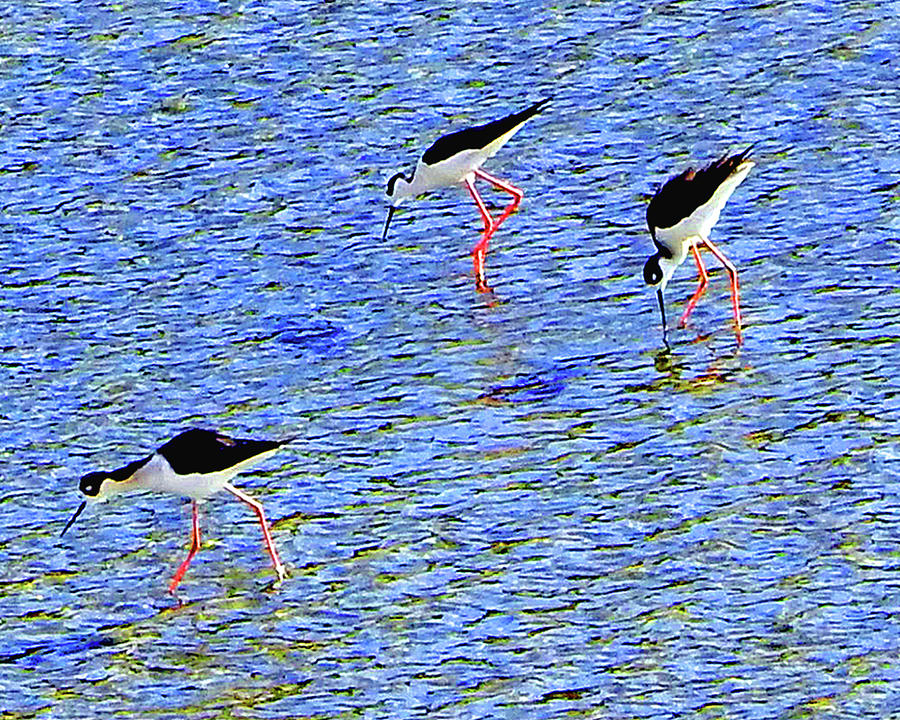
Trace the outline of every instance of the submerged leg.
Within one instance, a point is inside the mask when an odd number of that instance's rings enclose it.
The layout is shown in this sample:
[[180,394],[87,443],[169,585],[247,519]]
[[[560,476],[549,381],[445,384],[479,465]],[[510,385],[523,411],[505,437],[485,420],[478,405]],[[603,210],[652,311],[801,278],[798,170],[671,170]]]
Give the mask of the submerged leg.
[[184,576],[191,561],[199,549],[201,544],[199,524],[198,505],[197,501],[192,501],[192,528],[191,543],[188,555],[178,568],[172,580],[169,585],[168,591],[173,594],[176,588]]
[[731,285],[731,292],[734,318],[738,343],[742,343],[742,326],[740,308],[739,286],[737,272],[735,267],[717,247],[707,238],[700,238],[706,246],[722,264],[730,275]]
[[698,287],[688,301],[684,311],[679,322],[679,326],[683,327],[697,304],[700,298],[705,292],[708,286],[709,281],[707,272],[694,239],[690,237],[690,248],[697,265],[700,278]]
[[484,232],[482,237],[472,250],[473,262],[473,266],[476,282],[476,290],[482,293],[491,292],[492,288],[487,283],[485,275],[484,264],[488,245],[488,241],[490,236],[488,232]]
[[230,484],[226,482],[223,487],[229,492],[252,508],[258,517],[262,530],[265,546],[271,558],[280,583],[286,576],[286,571],[279,558],[272,539],[262,506],[260,503]]

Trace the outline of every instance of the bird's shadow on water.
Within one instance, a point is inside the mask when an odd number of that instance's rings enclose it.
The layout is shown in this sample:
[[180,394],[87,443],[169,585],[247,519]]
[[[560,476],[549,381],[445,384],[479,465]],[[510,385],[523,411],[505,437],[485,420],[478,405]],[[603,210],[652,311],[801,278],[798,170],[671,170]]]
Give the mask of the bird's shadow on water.
[[87,632],[63,636],[57,641],[38,642],[31,644],[25,644],[21,647],[9,648],[0,657],[0,666],[7,665],[15,665],[22,668],[37,668],[44,662],[53,658],[76,657],[83,657],[86,653],[117,644],[116,639],[111,635],[102,631]]
[[531,403],[541,403],[550,402],[563,393],[569,381],[586,374],[591,370],[586,362],[582,367],[555,367],[514,378],[511,383],[493,385],[475,399],[476,403],[491,405]]
[[290,348],[295,351],[317,355],[327,355],[342,349],[350,334],[345,329],[327,318],[317,318],[300,324],[290,319],[280,319],[267,326],[236,340],[237,344],[249,344],[254,345],[270,343]]

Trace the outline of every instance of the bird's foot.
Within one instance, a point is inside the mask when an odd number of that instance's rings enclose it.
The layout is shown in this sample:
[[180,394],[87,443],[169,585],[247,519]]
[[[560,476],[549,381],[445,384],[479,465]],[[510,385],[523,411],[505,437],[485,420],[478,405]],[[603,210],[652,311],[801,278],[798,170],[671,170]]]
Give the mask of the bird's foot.
[[476,288],[477,292],[482,293],[493,293],[493,288],[487,284],[486,280],[482,277],[478,277],[476,280]]

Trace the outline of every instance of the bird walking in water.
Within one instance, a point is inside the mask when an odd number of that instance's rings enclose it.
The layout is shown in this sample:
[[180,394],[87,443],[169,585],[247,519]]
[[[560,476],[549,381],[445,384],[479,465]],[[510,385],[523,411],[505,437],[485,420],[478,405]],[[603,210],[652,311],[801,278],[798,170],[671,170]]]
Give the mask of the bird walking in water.
[[144,458],[134,461],[117,470],[93,472],[81,477],[79,489],[86,497],[64,528],[61,535],[65,533],[89,503],[97,502],[126,491],[143,489],[169,493],[189,497],[192,501],[192,526],[191,543],[188,555],[178,568],[169,586],[169,592],[173,594],[201,545],[199,523],[198,503],[215,493],[224,489],[252,508],[260,523],[265,546],[271,558],[279,582],[284,580],[286,573],[275,548],[263,509],[260,503],[228,482],[233,476],[274,453],[292,439],[281,441],[242,439],[232,438],[220,433],[201,429],[190,429],[181,433]]
[[662,319],[664,342],[668,345],[663,291],[675,270],[685,259],[689,250],[695,259],[700,277],[698,287],[688,301],[678,326],[684,325],[708,285],[708,275],[697,246],[698,242],[705,246],[722,264],[730,276],[733,311],[738,343],[742,343],[742,329],[737,269],[709,239],[709,234],[727,201],[755,164],[749,157],[752,146],[737,154],[723,157],[700,170],[688,169],[665,183],[653,197],[647,209],[647,223],[657,251],[644,264],[643,275],[645,283],[656,287]]
[[[481,166],[501,148],[532,117],[544,108],[550,99],[546,98],[524,110],[479,126],[454,132],[438,139],[427,149],[418,162],[412,177],[397,173],[388,180],[386,192],[390,205],[383,231],[382,241],[386,240],[390,223],[396,208],[408,198],[442,187],[463,184],[472,196],[484,224],[482,237],[472,250],[476,287],[479,292],[490,291],[485,279],[484,263],[489,241],[499,226],[517,208],[524,196],[522,190],[485,172]],[[477,177],[512,196],[512,201],[497,218],[492,217],[474,185]]]

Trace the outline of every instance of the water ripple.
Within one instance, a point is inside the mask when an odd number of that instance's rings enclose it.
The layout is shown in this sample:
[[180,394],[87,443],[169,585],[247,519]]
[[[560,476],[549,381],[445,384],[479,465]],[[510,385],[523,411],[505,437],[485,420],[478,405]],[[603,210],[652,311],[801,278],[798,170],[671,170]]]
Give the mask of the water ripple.
[[[900,122],[893,60],[899,38],[893,5],[705,2],[422,6],[281,1],[263,4],[193,2],[172,11],[154,3],[87,7],[32,3],[5,8],[0,84],[3,279],[0,283],[3,467],[0,690],[8,717],[144,717],[715,718],[890,717],[896,714],[898,458],[896,254]],[[263,501],[291,577],[275,591],[253,515],[218,496],[203,507],[204,545],[183,584],[184,604],[175,607],[164,586],[185,552],[191,519],[178,499],[140,497],[93,508],[60,540],[81,473],[130,461],[190,424],[301,440],[237,482]],[[664,350],[653,296],[640,285],[640,268],[652,245],[643,224],[647,198],[669,175],[754,142],[757,164],[713,232],[740,270],[747,342],[735,347],[727,285],[719,269],[690,322]],[[554,102],[491,161],[490,170],[526,189],[525,201],[494,237],[486,263],[493,295],[474,293],[469,256],[480,222],[465,193],[450,189],[404,206],[383,244],[384,182],[442,133],[552,94]],[[675,314],[696,284],[686,264],[666,290]]]

